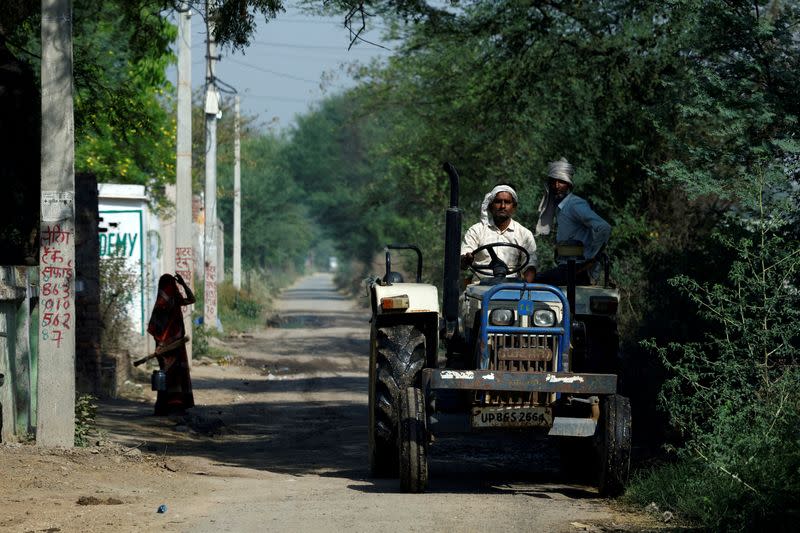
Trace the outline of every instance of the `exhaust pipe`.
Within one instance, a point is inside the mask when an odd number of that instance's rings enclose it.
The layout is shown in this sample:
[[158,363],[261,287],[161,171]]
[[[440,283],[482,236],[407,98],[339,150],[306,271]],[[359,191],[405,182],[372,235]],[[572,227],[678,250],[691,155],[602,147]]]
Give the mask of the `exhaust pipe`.
[[445,323],[445,338],[452,338],[458,331],[458,307],[460,276],[461,213],[458,206],[459,190],[459,177],[456,169],[450,162],[444,162],[443,167],[450,180],[450,205],[446,212],[445,231],[445,247],[443,293],[443,311]]

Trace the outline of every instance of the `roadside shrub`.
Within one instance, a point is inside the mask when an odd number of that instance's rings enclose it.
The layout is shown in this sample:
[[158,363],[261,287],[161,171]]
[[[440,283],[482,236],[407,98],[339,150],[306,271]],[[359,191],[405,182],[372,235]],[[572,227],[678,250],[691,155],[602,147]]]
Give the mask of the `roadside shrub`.
[[736,253],[725,283],[701,283],[682,275],[669,282],[698,308],[705,339],[699,342],[661,346],[648,344],[659,356],[670,375],[661,392],[660,401],[683,442],[671,448],[678,463],[651,470],[631,486],[630,496],[640,502],[656,501],[662,509],[672,509],[714,530],[759,530],[788,527],[790,517],[797,517],[800,495],[800,372],[796,355],[800,341],[800,248],[793,233],[797,212],[788,195],[776,194],[780,183],[761,176],[753,181],[752,195],[717,237],[723,245]]
[[240,296],[236,301],[234,308],[240,314],[246,318],[257,319],[261,315],[264,306],[255,301],[250,299],[245,296]]
[[218,314],[226,332],[237,332],[247,331],[262,325],[266,317],[266,312],[274,298],[281,288],[290,282],[292,278],[284,274],[274,275],[262,270],[252,270],[243,272],[242,287],[239,291],[234,287],[231,281],[226,281],[218,286]]
[[220,309],[225,309],[234,312],[242,317],[252,319],[258,319],[265,306],[258,302],[255,296],[250,293],[247,289],[242,289],[237,291],[231,282],[226,281],[218,287],[218,304]]
[[208,333],[207,328],[203,325],[194,325],[193,329],[192,346],[192,358],[209,355],[209,350]]
[[126,266],[124,258],[120,256],[101,259],[99,264],[100,312],[103,329],[101,340],[101,349],[105,352],[114,351],[124,348],[132,326],[128,308],[133,296],[133,289],[136,285],[137,273]]
[[74,444],[79,447],[83,447],[89,445],[89,435],[95,430],[95,420],[97,409],[96,403],[97,398],[90,394],[81,394],[76,397],[75,406],[75,427]]

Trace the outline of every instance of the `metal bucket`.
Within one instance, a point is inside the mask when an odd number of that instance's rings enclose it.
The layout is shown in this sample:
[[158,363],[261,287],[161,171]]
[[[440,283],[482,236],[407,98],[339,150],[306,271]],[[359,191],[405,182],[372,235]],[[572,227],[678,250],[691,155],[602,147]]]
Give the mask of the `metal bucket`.
[[151,375],[151,390],[156,391],[167,391],[166,375],[165,371],[161,370],[154,370]]

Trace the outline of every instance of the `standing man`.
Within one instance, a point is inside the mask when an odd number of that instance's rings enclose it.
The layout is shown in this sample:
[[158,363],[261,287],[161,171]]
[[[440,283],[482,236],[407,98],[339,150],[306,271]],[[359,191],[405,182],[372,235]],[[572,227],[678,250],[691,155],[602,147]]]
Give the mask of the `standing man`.
[[[565,158],[548,164],[548,183],[539,210],[539,218],[536,229],[537,235],[549,235],[554,220],[556,225],[556,244],[574,241],[580,242],[584,248],[583,260],[576,265],[576,282],[580,285],[586,285],[599,278],[600,265],[596,260],[597,255],[604,247],[610,237],[611,226],[593,211],[585,200],[572,193],[574,168]],[[557,285],[565,285],[567,278],[567,260],[558,259],[558,267],[538,274],[535,281]]]
[[[486,194],[481,207],[481,221],[470,227],[463,238],[461,249],[461,266],[464,270],[474,262],[485,263],[489,261],[489,254],[484,250],[475,255],[473,251],[484,245],[495,243],[506,243],[519,245],[529,253],[529,264],[521,275],[527,282],[532,282],[536,272],[536,246],[532,232],[513,219],[518,203],[518,197],[513,187],[507,184],[499,184]],[[494,250],[500,260],[506,263],[510,270],[519,268],[524,260],[524,253],[509,247],[499,247]]]

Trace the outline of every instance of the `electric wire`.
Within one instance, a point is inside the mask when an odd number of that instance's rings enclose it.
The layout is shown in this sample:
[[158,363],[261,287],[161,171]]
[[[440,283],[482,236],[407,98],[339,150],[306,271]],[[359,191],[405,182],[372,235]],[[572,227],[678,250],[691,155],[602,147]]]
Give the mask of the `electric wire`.
[[364,52],[369,52],[374,53],[376,50],[364,48],[351,48],[349,51],[346,47],[319,45],[304,45],[289,43],[254,40],[252,43],[263,46],[270,46],[274,47],[299,49],[336,51],[343,52],[351,52],[355,51]]
[[236,64],[281,77],[282,77],[316,85],[318,85],[320,82],[280,72],[239,61],[229,58],[226,59],[230,62]]

